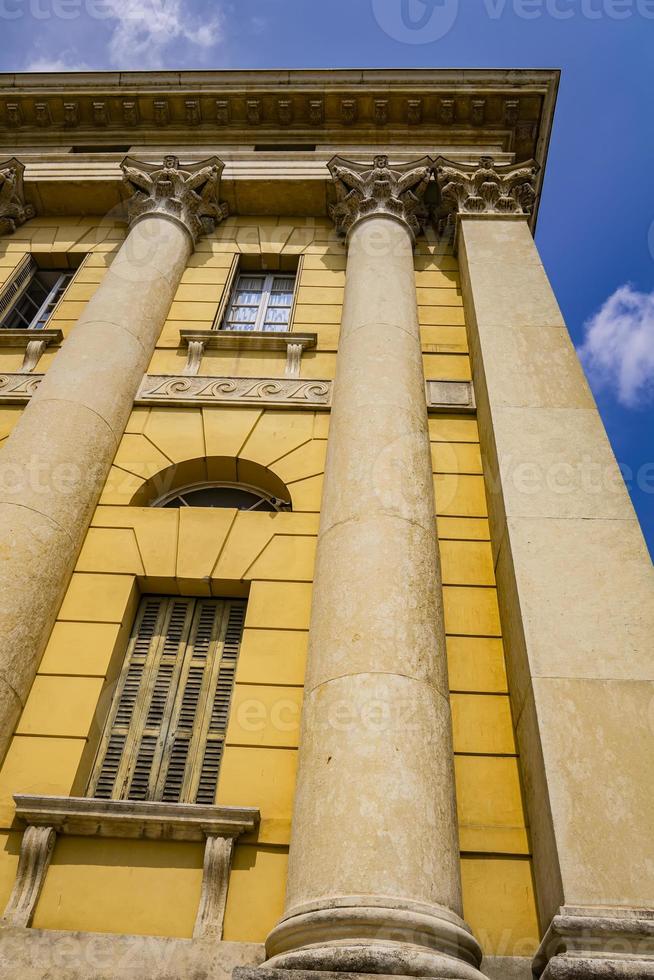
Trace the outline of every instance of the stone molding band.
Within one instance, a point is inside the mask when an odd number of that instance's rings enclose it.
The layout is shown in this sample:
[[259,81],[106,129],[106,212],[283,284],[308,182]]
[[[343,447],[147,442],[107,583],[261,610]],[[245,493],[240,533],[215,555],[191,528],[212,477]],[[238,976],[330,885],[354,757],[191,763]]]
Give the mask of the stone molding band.
[[[463,164],[440,158],[424,157],[409,163],[390,165],[388,155],[378,153],[371,164],[352,161],[336,156],[328,164],[336,195],[336,203],[328,207],[339,234],[347,235],[357,221],[369,216],[383,214],[404,223],[414,237],[420,233],[431,216],[441,231],[447,231],[455,214],[514,215],[531,216],[536,202],[536,180],[540,166],[533,160],[516,164],[496,165],[492,157],[483,155],[477,163]],[[174,154],[165,155],[161,166],[127,157],[121,164],[127,194],[127,218],[132,225],[147,215],[157,214],[180,224],[188,232],[194,245],[203,234],[211,234],[229,212],[227,204],[220,202],[220,180],[225,164],[215,156],[199,162],[182,166]],[[9,234],[35,214],[35,209],[24,201],[23,166],[15,157],[0,164],[0,234]],[[425,195],[434,177],[440,193],[440,202],[434,206],[427,203]]]
[[[135,405],[144,406],[162,404],[172,406],[238,404],[249,406],[284,408],[296,407],[328,410],[331,405],[333,382],[329,380],[306,380],[283,378],[247,378],[189,375],[145,375],[135,398]],[[475,412],[475,402],[472,382],[430,380],[424,383],[428,412]],[[0,404],[26,404],[42,382],[44,375],[25,372],[0,374]]]

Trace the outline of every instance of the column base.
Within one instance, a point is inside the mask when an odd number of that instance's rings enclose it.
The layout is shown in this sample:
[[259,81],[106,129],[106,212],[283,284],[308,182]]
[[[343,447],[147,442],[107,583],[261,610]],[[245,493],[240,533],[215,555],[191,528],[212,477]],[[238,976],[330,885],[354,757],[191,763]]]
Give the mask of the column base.
[[272,969],[418,977],[426,977],[443,980],[485,980],[478,969],[481,959],[481,951],[473,935],[460,917],[442,907],[386,899],[376,901],[363,897],[331,900],[322,904],[309,904],[289,910],[269,936],[266,945],[268,958],[265,966]]
[[583,908],[566,906],[561,908],[550,925],[533,962],[533,975],[542,980],[644,980],[654,980],[654,910],[619,908]]

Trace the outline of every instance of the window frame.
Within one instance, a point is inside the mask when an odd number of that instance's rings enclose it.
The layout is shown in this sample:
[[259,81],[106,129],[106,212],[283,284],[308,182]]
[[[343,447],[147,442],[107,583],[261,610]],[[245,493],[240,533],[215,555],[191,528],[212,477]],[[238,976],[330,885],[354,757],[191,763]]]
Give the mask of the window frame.
[[[276,513],[290,509],[292,502],[280,498],[259,487],[241,482],[219,481],[202,481],[193,484],[189,484],[166,492],[151,502],[148,506],[160,508],[169,503],[177,497],[181,497],[185,493],[206,489],[229,489],[242,490],[257,496],[263,501],[270,503]],[[255,512],[256,508],[252,507],[242,511],[244,513]],[[192,508],[194,504],[184,504]]]
[[[9,330],[40,331],[46,329],[57,307],[74,279],[77,269],[57,269],[41,268],[33,253],[28,253],[15,269],[0,293],[0,330]],[[59,272],[54,284],[49,287],[41,285],[46,295],[39,306],[32,300],[36,310],[29,320],[16,309],[18,305],[28,293],[38,274],[48,272]],[[10,326],[6,321],[13,316],[18,316],[24,325]],[[44,313],[50,307],[50,313],[40,322]]]
[[[267,333],[281,332],[286,333],[291,332],[299,278],[299,270],[291,272],[276,271],[272,272],[262,271],[248,271],[237,268],[229,286],[229,293],[226,305],[218,329],[246,333],[258,332]],[[239,290],[239,283],[243,278],[262,279],[263,283],[255,320],[245,325],[229,322],[230,313],[239,307],[234,305],[236,295]],[[266,318],[270,310],[276,307],[269,302],[273,292],[274,280],[283,278],[292,280],[291,300],[288,307],[277,307],[289,310],[287,324],[270,325],[266,327]]]

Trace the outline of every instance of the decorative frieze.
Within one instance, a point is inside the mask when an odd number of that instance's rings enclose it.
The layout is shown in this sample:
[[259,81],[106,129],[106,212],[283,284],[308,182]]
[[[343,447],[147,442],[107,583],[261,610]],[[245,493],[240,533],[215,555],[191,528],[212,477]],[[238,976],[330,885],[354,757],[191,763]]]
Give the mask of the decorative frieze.
[[496,165],[492,157],[482,156],[478,164],[459,164],[441,157],[435,161],[435,176],[440,190],[441,200],[438,215],[442,227],[448,225],[456,214],[530,215],[535,199],[535,179],[539,169],[534,159],[515,165]]
[[23,183],[24,166],[14,157],[0,164],[0,234],[6,234],[13,233],[17,227],[34,216],[35,212],[33,207],[25,203]]
[[[290,343],[287,349],[287,358],[284,378],[247,378],[199,376],[194,369],[200,366],[201,354],[193,355],[193,361],[181,375],[145,375],[136,396],[135,403],[139,405],[192,405],[205,406],[223,404],[280,408],[297,407],[330,408],[333,382],[329,380],[300,380],[299,375],[303,346],[299,343]],[[474,412],[476,407],[472,382],[464,382],[431,380],[425,383],[425,393],[428,411]],[[43,375],[23,372],[0,375],[0,403],[26,403],[42,381]]]
[[390,167],[387,155],[374,156],[373,165],[353,162],[336,156],[328,165],[336,189],[337,203],[329,208],[339,234],[346,234],[357,220],[372,214],[389,215],[404,221],[415,235],[419,234],[427,212],[423,202],[423,196],[431,176],[431,160],[427,157],[406,164]]
[[130,223],[144,216],[158,213],[174,219],[183,224],[195,243],[203,233],[211,233],[217,224],[228,215],[228,206],[219,202],[220,178],[224,165],[216,156],[181,168],[177,156],[169,155],[163,159],[163,166],[154,165],[127,157],[122,164],[125,182],[133,193],[128,202],[128,214]]
[[332,381],[265,378],[246,378],[194,376],[146,375],[136,396],[136,404],[141,405],[163,404],[196,405],[236,404],[261,407],[268,406],[277,408],[298,407],[329,408],[331,400]]
[[35,374],[27,372],[16,372],[14,373],[0,374],[0,403],[16,403],[23,404],[27,402],[36,391],[43,378],[42,374]]

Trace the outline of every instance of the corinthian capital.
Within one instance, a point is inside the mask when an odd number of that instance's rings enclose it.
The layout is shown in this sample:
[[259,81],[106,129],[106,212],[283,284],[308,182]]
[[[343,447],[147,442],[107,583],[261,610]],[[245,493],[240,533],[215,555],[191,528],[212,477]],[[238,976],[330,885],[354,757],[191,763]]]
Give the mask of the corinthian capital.
[[469,165],[455,163],[440,156],[435,162],[435,175],[440,191],[441,202],[438,212],[441,225],[447,225],[456,214],[530,215],[535,198],[534,181],[540,167],[533,159],[516,165],[495,165],[493,157],[483,156],[478,164]]
[[351,162],[338,157],[333,158],[328,165],[336,189],[337,203],[329,208],[339,234],[346,234],[357,220],[372,214],[388,215],[404,221],[415,235],[419,234],[428,212],[423,202],[424,193],[431,177],[431,160],[427,157],[409,163],[391,167],[385,155],[374,156],[373,165]]
[[186,228],[195,244],[202,234],[210,234],[217,224],[228,215],[228,205],[219,202],[220,179],[224,164],[216,157],[182,167],[177,157],[171,155],[164,157],[162,166],[150,164],[127,157],[121,164],[126,184],[131,193],[127,203],[129,223],[145,215],[160,214],[176,220]]
[[14,232],[18,226],[34,216],[35,212],[31,205],[26,205],[24,200],[23,181],[24,166],[17,159],[13,158],[0,164],[0,234],[9,234]]

